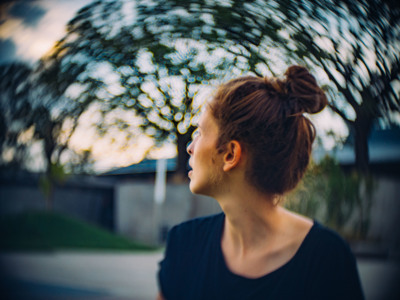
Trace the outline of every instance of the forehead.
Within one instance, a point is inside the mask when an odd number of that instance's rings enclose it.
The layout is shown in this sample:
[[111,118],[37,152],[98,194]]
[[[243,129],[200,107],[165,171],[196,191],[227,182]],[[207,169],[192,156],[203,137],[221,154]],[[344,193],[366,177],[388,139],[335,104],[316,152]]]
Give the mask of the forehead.
[[200,128],[207,128],[207,130],[218,129],[216,122],[216,121],[212,115],[209,110],[209,108],[205,109],[204,109],[200,116],[199,120],[199,124],[198,124]]

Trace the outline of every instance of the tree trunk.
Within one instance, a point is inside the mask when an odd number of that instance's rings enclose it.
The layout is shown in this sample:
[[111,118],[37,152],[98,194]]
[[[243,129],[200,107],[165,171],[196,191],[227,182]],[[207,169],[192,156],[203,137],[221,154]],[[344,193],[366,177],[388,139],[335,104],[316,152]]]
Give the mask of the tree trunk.
[[48,211],[52,211],[53,209],[54,193],[55,183],[54,176],[52,168],[52,162],[51,160],[52,154],[55,148],[55,145],[54,140],[48,138],[46,139],[45,140],[45,154],[47,162],[47,165],[45,174],[48,186],[48,190],[46,195],[45,196],[46,204],[46,208]]
[[356,165],[357,170],[363,175],[369,175],[369,159],[368,140],[371,130],[372,125],[372,121],[365,117],[360,114],[357,118],[354,123],[354,142]]

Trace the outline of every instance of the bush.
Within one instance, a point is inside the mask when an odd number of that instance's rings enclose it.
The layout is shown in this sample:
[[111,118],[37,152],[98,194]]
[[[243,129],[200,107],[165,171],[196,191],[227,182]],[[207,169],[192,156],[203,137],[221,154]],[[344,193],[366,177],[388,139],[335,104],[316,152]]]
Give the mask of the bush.
[[318,163],[311,162],[309,167],[303,179],[293,192],[288,195],[285,205],[287,208],[314,219],[317,219],[324,224],[336,230],[346,237],[354,239],[365,238],[368,230],[370,209],[372,204],[372,194],[374,187],[374,183],[371,177],[364,177],[354,171],[348,173],[344,172],[337,162],[332,158],[327,156]]

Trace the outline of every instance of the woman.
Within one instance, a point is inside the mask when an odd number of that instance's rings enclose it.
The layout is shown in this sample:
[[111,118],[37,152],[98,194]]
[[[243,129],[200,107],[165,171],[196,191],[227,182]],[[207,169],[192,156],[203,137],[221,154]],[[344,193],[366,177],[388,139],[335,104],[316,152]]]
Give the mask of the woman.
[[164,260],[160,264],[159,279],[161,299],[364,299],[354,257],[346,243],[335,233],[309,218],[292,213],[279,205],[283,196],[297,185],[304,173],[308,164],[315,133],[312,123],[303,113],[319,113],[327,104],[326,96],[306,67],[292,66],[285,73],[286,79],[252,77],[248,76],[235,79],[219,87],[200,118],[196,135],[187,150],[190,155],[190,188],[193,193],[206,195],[215,198],[223,210],[221,214],[192,220],[176,226],[170,231]]

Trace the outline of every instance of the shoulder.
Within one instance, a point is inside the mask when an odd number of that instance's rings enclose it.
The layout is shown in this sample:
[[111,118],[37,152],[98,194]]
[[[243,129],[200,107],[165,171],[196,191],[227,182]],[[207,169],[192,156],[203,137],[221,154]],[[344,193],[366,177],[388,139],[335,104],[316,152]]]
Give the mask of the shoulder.
[[304,251],[307,271],[310,276],[309,289],[310,294],[308,299],[363,299],[363,295],[355,258],[348,244],[339,234],[315,221],[307,237],[306,251]]
[[337,275],[342,274],[347,271],[356,268],[356,261],[349,245],[340,235],[333,230],[315,221],[314,224],[305,240],[303,252],[304,256],[309,262],[310,268],[317,270],[329,270],[333,275],[335,269],[337,271]]
[[215,233],[216,229],[221,225],[224,219],[224,213],[219,213],[219,214],[203,217],[192,219],[176,225],[169,231],[168,236],[168,244],[175,243],[184,244],[188,245],[192,243],[201,241],[204,239],[209,237],[211,233]]
[[348,244],[338,233],[331,229],[323,225],[316,221],[314,221],[314,224],[310,231],[309,236],[312,244],[319,250],[329,253],[333,252],[337,255],[340,253],[346,254],[351,254],[350,248]]
[[188,292],[188,286],[193,283],[194,278],[192,274],[198,274],[203,269],[208,267],[204,260],[214,256],[214,252],[216,251],[215,242],[218,238],[218,233],[224,219],[224,213],[198,218],[186,221],[173,227],[168,233],[167,242],[164,259],[160,262],[159,279],[160,287],[163,294],[168,298],[183,299],[188,298],[181,295]]

